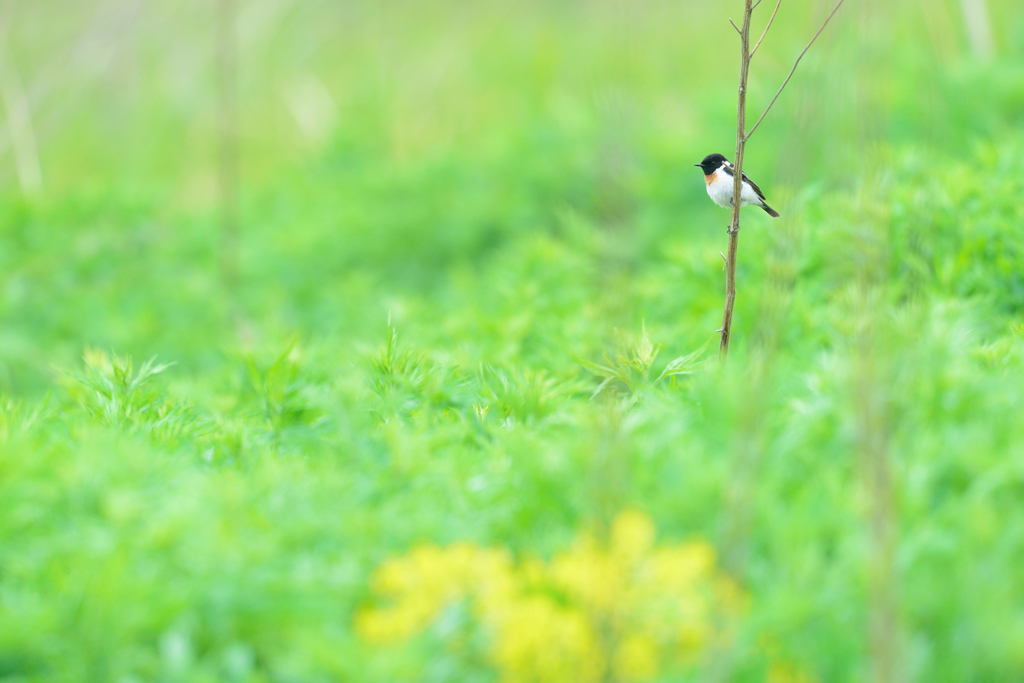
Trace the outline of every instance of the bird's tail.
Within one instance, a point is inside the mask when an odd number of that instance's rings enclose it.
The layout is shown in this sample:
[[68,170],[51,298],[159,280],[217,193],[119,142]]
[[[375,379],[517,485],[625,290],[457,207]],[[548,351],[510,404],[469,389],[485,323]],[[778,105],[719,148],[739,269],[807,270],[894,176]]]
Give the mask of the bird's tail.
[[776,218],[780,217],[780,214],[765,203],[761,203],[761,208],[772,217]]

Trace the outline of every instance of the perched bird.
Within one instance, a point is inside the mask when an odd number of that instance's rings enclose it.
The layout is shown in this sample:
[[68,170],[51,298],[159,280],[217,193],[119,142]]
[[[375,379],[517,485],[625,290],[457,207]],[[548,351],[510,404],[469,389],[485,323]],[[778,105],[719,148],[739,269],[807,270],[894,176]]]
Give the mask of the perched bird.
[[[707,193],[715,203],[724,208],[731,208],[734,186],[734,169],[732,164],[721,154],[716,153],[707,155],[700,163],[694,165],[702,168],[705,178]],[[772,217],[779,217],[779,213],[767,205],[764,194],[756,184],[744,174],[741,195],[741,206],[754,205],[760,207]]]

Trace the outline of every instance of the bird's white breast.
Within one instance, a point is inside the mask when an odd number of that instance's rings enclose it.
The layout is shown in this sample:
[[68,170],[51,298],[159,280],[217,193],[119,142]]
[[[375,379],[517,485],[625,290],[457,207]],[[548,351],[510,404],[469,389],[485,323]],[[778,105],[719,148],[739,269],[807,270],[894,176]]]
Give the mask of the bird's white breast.
[[[709,196],[715,203],[724,208],[731,208],[734,184],[733,177],[720,168],[714,175],[714,179],[707,183],[707,191]],[[752,205],[761,205],[761,201],[748,183],[743,183],[741,195],[741,206]]]

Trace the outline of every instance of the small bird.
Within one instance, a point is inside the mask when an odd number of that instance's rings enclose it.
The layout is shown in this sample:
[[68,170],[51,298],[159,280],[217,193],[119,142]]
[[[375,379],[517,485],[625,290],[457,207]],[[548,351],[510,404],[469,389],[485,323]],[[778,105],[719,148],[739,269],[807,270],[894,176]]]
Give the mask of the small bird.
[[[722,154],[714,153],[707,156],[695,166],[701,167],[704,172],[707,192],[710,197],[715,203],[724,208],[731,208],[734,186],[734,167]],[[756,184],[744,174],[741,195],[741,206],[754,205],[760,207],[771,216],[777,218],[780,214],[767,205],[764,194]]]

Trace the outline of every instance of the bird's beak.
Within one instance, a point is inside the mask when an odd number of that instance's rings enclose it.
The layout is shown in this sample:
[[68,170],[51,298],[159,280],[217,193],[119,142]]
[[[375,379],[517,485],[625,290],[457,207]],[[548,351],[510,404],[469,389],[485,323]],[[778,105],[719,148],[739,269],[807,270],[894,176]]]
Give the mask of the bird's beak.
[[700,167],[703,165],[699,163],[698,163],[693,165],[696,167]]

